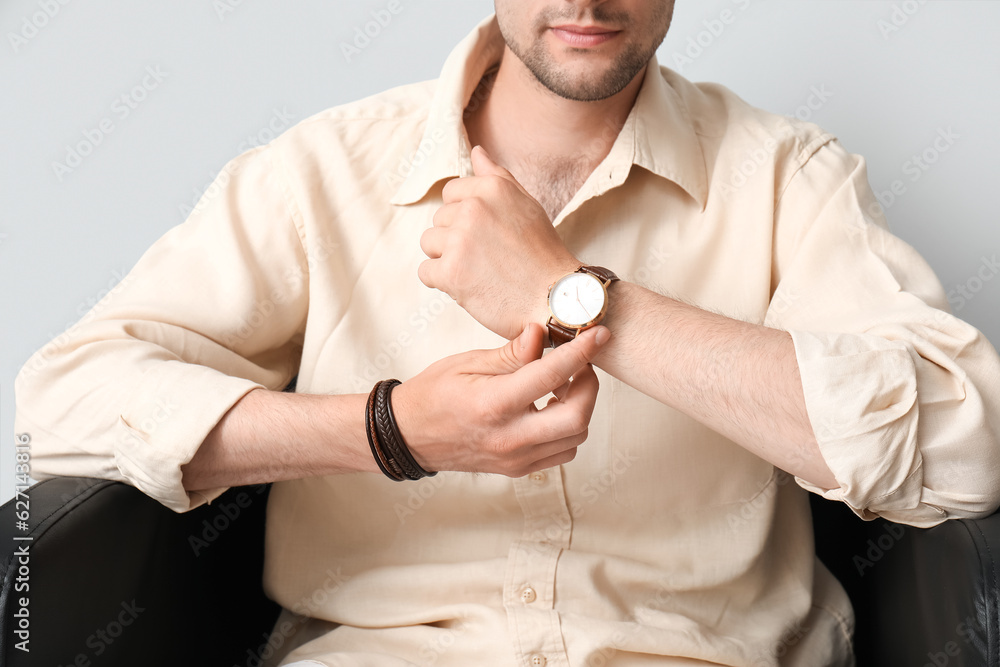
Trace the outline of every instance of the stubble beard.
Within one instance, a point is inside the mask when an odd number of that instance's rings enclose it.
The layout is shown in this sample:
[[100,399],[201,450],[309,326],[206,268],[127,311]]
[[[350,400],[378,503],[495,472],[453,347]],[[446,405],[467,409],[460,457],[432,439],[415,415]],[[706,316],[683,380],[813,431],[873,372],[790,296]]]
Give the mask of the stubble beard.
[[[532,74],[542,86],[558,96],[569,100],[591,102],[609,98],[624,89],[652,58],[666,34],[669,19],[661,9],[652,20],[658,24],[667,23],[661,34],[648,44],[634,43],[616,57],[611,66],[598,77],[573,77],[553,60],[546,49],[543,37],[545,26],[552,25],[565,18],[574,19],[549,13],[539,17],[540,28],[534,32],[539,36],[526,48],[508,35],[504,35],[507,46]],[[628,32],[632,27],[632,17],[625,13],[602,13],[598,7],[594,12],[594,21],[601,23],[615,25]]]

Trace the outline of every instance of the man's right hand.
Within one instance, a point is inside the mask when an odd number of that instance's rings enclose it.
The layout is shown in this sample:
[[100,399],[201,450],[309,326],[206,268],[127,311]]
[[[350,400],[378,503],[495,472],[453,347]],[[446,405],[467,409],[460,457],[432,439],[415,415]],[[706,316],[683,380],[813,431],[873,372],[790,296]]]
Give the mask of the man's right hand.
[[[577,447],[585,441],[598,390],[598,380],[590,363],[611,336],[605,327],[595,327],[543,357],[543,330],[538,324],[531,324],[517,337],[498,349],[469,351],[442,359],[394,389],[392,396],[393,410],[403,436],[416,461],[427,470],[474,471],[520,477],[533,471],[569,462],[575,457]],[[534,402],[552,392],[554,396],[543,409],[537,409]]]
[[[585,441],[598,390],[598,380],[590,364],[611,334],[606,328],[597,326],[542,357],[542,326],[532,323],[518,337],[497,349],[466,352],[442,359],[393,390],[392,401],[397,423],[415,459],[427,470],[474,471],[518,476],[573,460],[578,445]],[[258,388],[249,392],[228,411],[181,470],[185,488],[190,491],[361,471],[379,472],[367,443],[364,416],[366,394],[332,395],[295,394]],[[534,402],[551,392],[555,394],[546,407],[536,410]]]

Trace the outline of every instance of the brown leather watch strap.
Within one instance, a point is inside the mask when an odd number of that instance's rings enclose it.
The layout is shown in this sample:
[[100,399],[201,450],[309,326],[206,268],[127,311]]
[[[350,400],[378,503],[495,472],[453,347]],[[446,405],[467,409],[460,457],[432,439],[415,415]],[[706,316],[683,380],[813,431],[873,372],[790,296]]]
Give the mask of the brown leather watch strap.
[[551,316],[547,324],[549,338],[551,347],[554,348],[567,342],[576,337],[580,330],[567,327],[559,323]]
[[621,280],[614,272],[604,267],[594,266],[581,266],[578,272],[585,272],[598,278],[606,287],[610,285],[610,283]]

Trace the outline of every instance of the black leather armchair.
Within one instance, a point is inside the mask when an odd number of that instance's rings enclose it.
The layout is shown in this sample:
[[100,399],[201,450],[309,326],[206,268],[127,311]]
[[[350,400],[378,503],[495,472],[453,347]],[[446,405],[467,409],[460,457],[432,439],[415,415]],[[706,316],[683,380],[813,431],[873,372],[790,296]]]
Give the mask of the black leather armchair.
[[[255,667],[280,609],[262,592],[263,534],[268,486],[233,488],[211,505],[178,515],[128,485],[96,479],[60,478],[39,482],[30,489],[30,533],[17,529],[16,498],[0,508],[0,541],[2,545],[0,608],[0,665],[44,667],[157,666]],[[20,597],[28,597],[28,654],[16,648],[23,641]],[[26,542],[16,537],[32,537],[26,564],[16,551]],[[27,592],[19,591],[17,583],[28,584]]]
[[[41,482],[30,489],[30,531],[17,528],[16,499],[0,507],[0,665],[53,667],[118,665],[146,667],[188,665],[256,667],[267,650],[267,638],[280,610],[260,589],[267,486],[233,488],[211,505],[177,515],[127,485],[94,479],[64,478]],[[925,531],[881,522],[862,522],[841,505],[812,498],[818,553],[850,593],[858,619],[856,650],[859,666],[1000,667],[1000,609],[997,556],[1000,552],[1000,514],[978,521],[953,521]],[[27,637],[30,654],[17,647]],[[27,557],[17,551],[30,544]],[[21,601],[28,597],[27,617]]]

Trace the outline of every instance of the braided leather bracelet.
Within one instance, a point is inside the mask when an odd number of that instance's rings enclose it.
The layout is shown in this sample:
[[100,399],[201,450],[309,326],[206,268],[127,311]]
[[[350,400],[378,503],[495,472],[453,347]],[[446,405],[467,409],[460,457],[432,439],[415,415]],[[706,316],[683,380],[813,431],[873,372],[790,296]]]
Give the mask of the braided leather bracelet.
[[377,393],[381,382],[375,385],[368,398],[366,409],[366,434],[374,458],[379,468],[386,476],[395,481],[403,481],[405,477],[398,465],[385,454],[379,440],[375,406]]
[[394,481],[415,480],[436,475],[436,472],[427,472],[414,459],[407,446],[398,427],[391,405],[391,394],[393,389],[402,382],[393,379],[377,382],[369,395],[366,411],[366,420],[368,441],[377,464],[384,474]]

